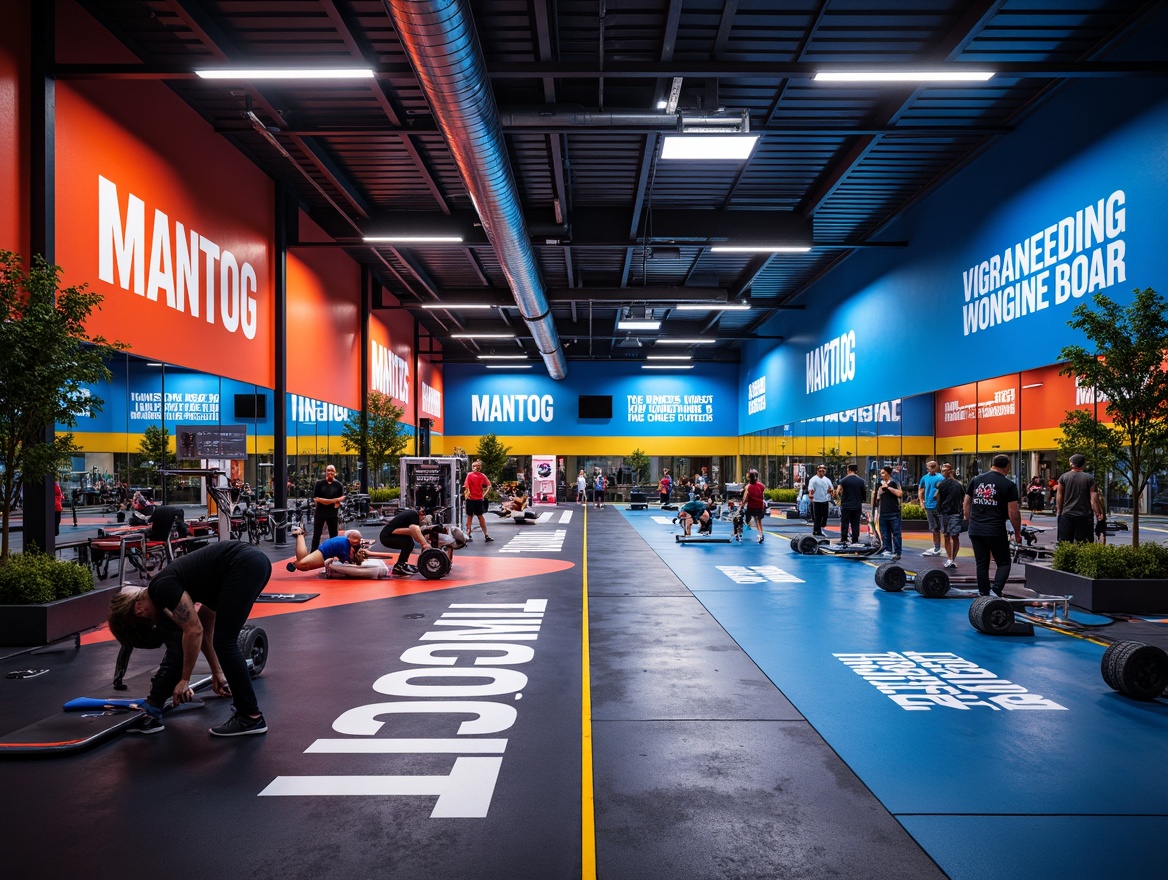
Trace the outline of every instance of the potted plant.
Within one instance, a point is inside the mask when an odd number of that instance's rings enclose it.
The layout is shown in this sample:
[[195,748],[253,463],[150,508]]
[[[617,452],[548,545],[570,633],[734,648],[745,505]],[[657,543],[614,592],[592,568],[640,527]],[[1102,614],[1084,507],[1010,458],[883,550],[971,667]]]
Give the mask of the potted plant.
[[915,503],[907,502],[902,505],[901,514],[903,532],[929,532],[925,508]]
[[1159,613],[1168,610],[1168,548],[1158,544],[1146,543],[1139,546],[1094,544],[1063,542],[1057,545],[1051,565],[1027,563],[1026,582],[1029,588],[1046,595],[1069,595],[1074,605],[1093,612]]
[[12,554],[0,563],[0,645],[23,647],[45,645],[99,625],[106,619],[109,601],[118,586],[95,590],[93,570],[76,562],[62,561],[43,553],[30,551],[20,554]]

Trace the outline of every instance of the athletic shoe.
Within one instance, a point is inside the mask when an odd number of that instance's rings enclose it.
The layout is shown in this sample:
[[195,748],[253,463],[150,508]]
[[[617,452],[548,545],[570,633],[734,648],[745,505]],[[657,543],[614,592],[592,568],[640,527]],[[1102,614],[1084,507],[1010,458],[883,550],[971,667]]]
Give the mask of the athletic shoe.
[[758,542],[759,544],[764,543],[764,538],[765,537],[761,536],[758,538]]
[[956,568],[956,563],[952,560],[947,560],[943,565],[944,568],[950,568],[948,569]]
[[472,543],[473,541],[473,537],[472,535],[468,533],[466,537],[466,542],[468,543]]
[[255,734],[262,734],[267,732],[266,722],[262,714],[257,718],[250,718],[237,712],[232,714],[231,718],[225,723],[216,727],[210,728],[210,734],[217,736],[237,736]]
[[890,551],[884,551],[878,555],[882,557],[887,558],[893,558],[894,554]]
[[848,547],[849,543],[845,541],[840,541],[837,543],[837,547],[844,549]]
[[297,571],[296,565],[292,562],[288,562],[286,566],[287,571],[293,573]]
[[396,576],[402,576],[407,577],[412,576],[413,573],[407,565],[399,564],[395,564],[392,569],[392,574]]
[[937,548],[931,548],[921,553],[922,556],[927,557],[934,557],[943,555],[943,551]]
[[493,538],[488,535],[486,535],[484,540],[488,543],[493,542]]
[[890,557],[893,561],[897,561],[901,559],[901,558],[900,554],[894,554]]
[[414,565],[409,563],[405,563],[405,568],[409,570],[412,573],[418,573],[418,568]]
[[161,719],[146,714],[138,723],[127,728],[127,732],[137,734],[148,735],[158,733],[164,730],[165,727]]

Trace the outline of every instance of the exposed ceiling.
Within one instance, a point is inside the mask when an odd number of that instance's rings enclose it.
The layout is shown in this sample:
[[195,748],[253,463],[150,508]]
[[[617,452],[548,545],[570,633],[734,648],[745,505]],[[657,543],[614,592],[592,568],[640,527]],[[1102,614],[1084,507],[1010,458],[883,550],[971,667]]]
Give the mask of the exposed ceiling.
[[[1113,62],[1108,54],[1118,39],[1155,20],[1163,3],[1132,0],[890,0],[457,0],[440,28],[442,0],[77,0],[141,60],[141,65],[62,64],[59,76],[158,76],[268,174],[288,184],[315,220],[379,277],[388,292],[443,341],[445,363],[474,362],[483,354],[526,354],[551,372],[579,360],[643,361],[650,354],[692,354],[695,361],[738,362],[741,345],[778,309],[802,309],[809,286],[858,248],[904,246],[878,236],[891,220],[1019,123],[1068,77],[1165,75],[1164,62]],[[761,135],[747,161],[669,160],[660,156],[665,136],[684,127]],[[811,79],[818,70],[858,68],[994,69],[988,82],[948,84],[825,84]],[[207,81],[190,75],[197,67],[370,66],[377,76],[355,81]],[[811,244],[807,253],[721,253],[712,245],[754,241]],[[420,233],[461,236],[461,242],[364,244],[364,236]],[[620,331],[616,321],[629,314],[663,321],[659,331]],[[719,301],[751,306],[748,310],[681,310],[681,304]],[[514,340],[451,339],[466,332],[516,333]],[[451,33],[450,21],[470,13],[474,28]],[[670,338],[709,340],[703,345],[663,345]],[[485,311],[456,307],[468,303],[491,304]]]

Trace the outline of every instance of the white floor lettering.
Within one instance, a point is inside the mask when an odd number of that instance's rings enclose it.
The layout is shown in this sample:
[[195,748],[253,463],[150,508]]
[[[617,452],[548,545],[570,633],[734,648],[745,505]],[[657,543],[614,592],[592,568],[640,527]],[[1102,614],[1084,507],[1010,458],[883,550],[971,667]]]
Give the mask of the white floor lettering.
[[499,552],[504,553],[539,552],[561,552],[567,531],[558,529],[553,532],[529,532],[515,535]]

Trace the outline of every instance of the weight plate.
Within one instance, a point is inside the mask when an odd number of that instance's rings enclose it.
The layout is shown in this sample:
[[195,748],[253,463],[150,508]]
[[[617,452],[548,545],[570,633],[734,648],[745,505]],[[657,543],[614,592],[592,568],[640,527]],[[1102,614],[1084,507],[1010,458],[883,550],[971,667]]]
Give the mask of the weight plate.
[[940,598],[946,595],[950,589],[950,581],[947,573],[941,569],[931,569],[919,575],[916,579],[915,585],[919,594],[927,598]]

